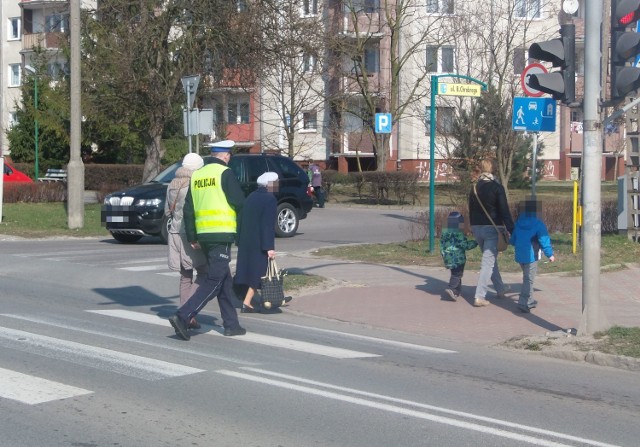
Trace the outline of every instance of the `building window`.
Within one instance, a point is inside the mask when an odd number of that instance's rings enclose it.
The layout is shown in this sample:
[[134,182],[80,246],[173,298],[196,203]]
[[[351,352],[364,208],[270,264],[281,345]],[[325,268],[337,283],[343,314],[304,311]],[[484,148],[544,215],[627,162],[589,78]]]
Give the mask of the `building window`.
[[304,54],[303,59],[303,72],[306,73],[311,73],[316,71],[316,61],[314,56],[309,54]]
[[446,46],[447,47],[427,46],[426,51],[426,68],[429,73],[450,73],[454,71],[454,47]]
[[317,112],[313,111],[308,111],[310,112],[303,112],[303,129],[306,130],[316,130],[317,128]]
[[436,123],[436,128],[438,133],[444,135],[449,135],[453,133],[454,127],[454,107],[438,107],[436,114],[437,118]]
[[372,45],[366,47],[364,53],[364,64],[365,68],[368,73],[375,73],[379,72],[379,49],[378,45]]
[[10,64],[9,67],[9,87],[17,87],[21,85],[21,65],[19,64]]
[[345,8],[348,13],[350,11],[357,12],[373,13],[379,11],[379,0],[345,0]]
[[454,14],[454,0],[427,0],[426,6],[427,8],[427,13],[434,14]]
[[45,32],[64,32],[68,29],[67,22],[67,18],[64,14],[56,13],[45,17]]
[[17,112],[13,111],[9,113],[9,121],[8,125],[10,129],[12,127],[17,124],[18,124],[18,117]]
[[228,105],[227,122],[230,124],[249,124],[249,103],[248,99],[236,99],[228,101]]
[[305,16],[312,16],[317,14],[318,12],[318,0],[303,0],[302,9],[302,15]]
[[515,0],[515,13],[516,17],[533,19],[532,18],[541,18],[541,0]]
[[514,51],[513,60],[514,74],[521,74],[524,70],[526,62],[526,58],[527,50],[523,48],[516,48]]
[[248,5],[246,0],[236,0],[236,6],[237,12],[244,12],[248,11]]
[[19,40],[21,37],[21,17],[16,17],[14,18],[9,18],[8,29],[8,40]]

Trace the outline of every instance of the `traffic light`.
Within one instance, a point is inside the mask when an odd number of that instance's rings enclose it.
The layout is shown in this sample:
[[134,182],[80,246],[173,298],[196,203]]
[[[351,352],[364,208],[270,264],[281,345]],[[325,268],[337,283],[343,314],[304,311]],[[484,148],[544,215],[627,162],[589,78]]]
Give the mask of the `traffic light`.
[[611,46],[610,69],[610,86],[611,100],[616,101],[623,100],[627,95],[640,87],[640,68],[625,65],[629,60],[636,57],[640,51],[640,33],[625,30],[640,18],[640,0],[611,0]]
[[529,57],[535,59],[552,63],[553,67],[560,67],[560,71],[541,74],[532,74],[528,76],[527,85],[532,88],[552,95],[553,99],[560,100],[564,103],[570,104],[575,102],[575,24],[563,24],[560,29],[560,38],[542,42],[537,42],[532,44],[529,49]]

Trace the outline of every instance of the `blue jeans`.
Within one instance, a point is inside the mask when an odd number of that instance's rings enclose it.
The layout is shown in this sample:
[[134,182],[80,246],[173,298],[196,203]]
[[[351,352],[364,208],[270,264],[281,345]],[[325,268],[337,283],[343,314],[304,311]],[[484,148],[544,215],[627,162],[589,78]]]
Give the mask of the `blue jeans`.
[[506,290],[499,271],[497,258],[498,254],[497,247],[498,235],[496,229],[491,225],[472,225],[471,229],[482,253],[481,267],[475,293],[475,298],[485,299],[490,281],[492,282],[497,293],[502,293]]
[[533,294],[534,288],[534,282],[537,271],[537,261],[530,263],[520,263],[523,273],[523,282],[520,293],[519,298],[518,305],[525,307],[527,307],[534,304]]

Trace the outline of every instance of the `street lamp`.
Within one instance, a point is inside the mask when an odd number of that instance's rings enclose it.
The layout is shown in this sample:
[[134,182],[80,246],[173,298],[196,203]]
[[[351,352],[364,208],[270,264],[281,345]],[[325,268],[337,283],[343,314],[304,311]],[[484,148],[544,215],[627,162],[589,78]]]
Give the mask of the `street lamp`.
[[35,68],[29,65],[25,65],[25,69],[30,72],[34,75],[34,115],[35,137],[35,180],[37,181],[39,177],[39,134],[38,111],[38,79],[37,72]]

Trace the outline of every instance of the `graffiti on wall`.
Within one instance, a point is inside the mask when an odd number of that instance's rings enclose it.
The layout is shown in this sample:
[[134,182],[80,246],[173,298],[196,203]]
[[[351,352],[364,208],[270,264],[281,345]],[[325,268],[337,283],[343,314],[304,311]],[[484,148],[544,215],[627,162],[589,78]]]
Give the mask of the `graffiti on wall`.
[[557,176],[555,172],[555,164],[553,160],[545,160],[542,167],[542,172],[543,178],[552,178],[556,180]]
[[[436,161],[434,172],[436,181],[443,181],[452,175],[452,169],[446,162],[440,161]],[[430,177],[429,162],[424,161],[420,161],[416,168],[418,172],[419,178],[421,180],[429,181]]]

